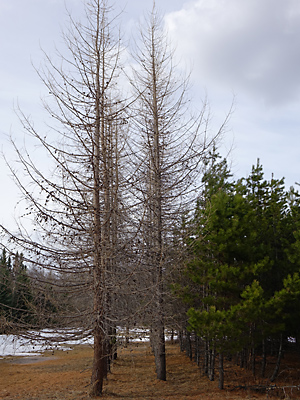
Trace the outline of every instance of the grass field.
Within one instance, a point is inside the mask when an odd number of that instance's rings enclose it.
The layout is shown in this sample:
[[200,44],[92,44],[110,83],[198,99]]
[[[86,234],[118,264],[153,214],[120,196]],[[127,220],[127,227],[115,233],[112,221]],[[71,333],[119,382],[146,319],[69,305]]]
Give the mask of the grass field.
[[[102,399],[109,400],[123,399],[142,400],[154,399],[163,400],[187,400],[262,399],[273,398],[300,399],[300,392],[297,386],[300,375],[299,370],[294,366],[290,377],[293,381],[287,379],[287,374],[281,374],[281,379],[277,384],[281,388],[273,387],[269,392],[257,390],[261,386],[265,386],[267,382],[254,381],[249,372],[229,363],[225,364],[225,388],[222,392],[218,389],[217,376],[216,381],[211,382],[204,376],[196,365],[180,352],[177,345],[167,345],[167,382],[156,380],[154,360],[148,343],[139,343],[119,350],[118,358],[114,363],[110,374],[105,384]],[[68,352],[58,351],[45,353],[42,357],[21,358],[15,357],[10,357],[0,360],[0,399],[44,400],[49,399],[66,400],[75,399],[80,400],[89,399],[89,383],[91,374],[92,350],[89,345],[81,345]]]

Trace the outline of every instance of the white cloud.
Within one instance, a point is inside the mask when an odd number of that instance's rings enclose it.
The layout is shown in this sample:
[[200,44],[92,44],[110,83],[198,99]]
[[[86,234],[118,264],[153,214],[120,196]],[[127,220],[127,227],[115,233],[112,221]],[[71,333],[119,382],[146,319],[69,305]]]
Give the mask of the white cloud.
[[212,82],[216,85],[222,85],[237,92],[241,90],[245,91],[270,105],[282,104],[286,102],[291,102],[299,98],[300,80],[299,70],[300,64],[300,2],[296,0],[198,0],[187,4],[182,10],[168,14],[165,19],[170,34],[177,44],[178,50],[184,58],[193,58],[194,72],[203,83]]

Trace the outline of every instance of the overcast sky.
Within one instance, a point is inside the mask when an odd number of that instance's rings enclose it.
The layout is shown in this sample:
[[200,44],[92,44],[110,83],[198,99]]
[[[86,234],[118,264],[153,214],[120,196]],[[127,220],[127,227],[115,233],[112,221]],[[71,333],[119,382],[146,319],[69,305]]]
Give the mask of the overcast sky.
[[[201,101],[207,92],[215,127],[223,120],[234,98],[234,109],[222,147],[223,156],[233,146],[229,158],[232,163],[232,169],[238,178],[250,173],[252,164],[259,158],[264,167],[266,179],[270,178],[273,171],[276,178],[286,177],[287,187],[300,180],[300,158],[298,154],[300,141],[300,0],[294,0],[156,0],[157,7],[164,15],[170,39],[176,47],[176,54],[183,63],[192,67],[191,84],[195,105],[200,107]],[[59,47],[62,41],[60,33],[67,21],[65,3],[76,19],[82,15],[82,0],[0,0],[0,137],[2,150],[11,157],[6,135],[11,133],[16,137],[24,137],[13,109],[17,101],[34,119],[38,117],[42,108],[40,100],[43,87],[32,65],[39,66],[44,57],[41,48],[50,53],[54,51],[54,42]],[[135,30],[138,21],[146,11],[151,9],[152,0],[117,0],[114,5],[118,9],[124,9],[122,29],[126,37]],[[16,193],[7,176],[8,172],[0,160],[1,175],[0,222],[5,221],[12,212]]]

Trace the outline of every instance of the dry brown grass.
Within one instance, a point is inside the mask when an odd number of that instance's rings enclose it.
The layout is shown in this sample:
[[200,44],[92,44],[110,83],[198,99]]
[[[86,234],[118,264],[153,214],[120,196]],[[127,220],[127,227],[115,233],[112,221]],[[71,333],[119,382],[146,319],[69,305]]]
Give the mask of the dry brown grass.
[[[217,381],[211,382],[202,374],[197,366],[178,350],[178,345],[167,345],[167,381],[163,382],[156,379],[154,361],[148,344],[141,343],[119,350],[119,355],[113,366],[111,374],[105,383],[103,399],[108,400],[124,399],[141,400],[157,399],[162,400],[221,400],[283,398],[300,399],[300,392],[296,389],[277,389],[266,393],[250,390],[249,385],[265,385],[267,382],[259,381],[255,382],[248,371],[242,370],[231,363],[226,363],[225,389],[221,392],[217,387]],[[92,349],[87,346],[79,346],[68,352],[55,352],[54,356],[50,353],[46,354],[42,362],[30,364],[14,364],[16,358],[8,358],[0,361],[0,399],[43,400],[47,399],[68,400],[88,400],[89,382],[91,373]],[[282,373],[279,384],[283,385],[298,384],[294,381],[299,379],[299,370],[294,365],[292,374],[290,368],[288,373]],[[248,388],[240,388],[247,385]]]

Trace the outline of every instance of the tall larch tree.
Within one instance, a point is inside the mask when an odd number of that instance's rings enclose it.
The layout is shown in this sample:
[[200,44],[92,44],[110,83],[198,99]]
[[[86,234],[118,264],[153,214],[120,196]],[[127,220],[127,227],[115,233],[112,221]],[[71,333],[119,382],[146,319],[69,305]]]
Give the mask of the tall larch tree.
[[116,323],[112,317],[112,300],[116,293],[117,266],[119,241],[118,226],[126,209],[120,192],[123,185],[121,169],[124,146],[123,103],[119,92],[121,43],[115,15],[106,0],[90,0],[85,3],[85,23],[77,23],[70,17],[70,27],[63,36],[66,47],[58,56],[58,63],[46,54],[45,67],[38,71],[51,99],[43,103],[53,122],[45,135],[37,130],[29,118],[20,111],[20,118],[27,134],[40,145],[41,154],[45,154],[54,165],[54,169],[50,174],[40,160],[34,160],[27,150],[20,148],[14,143],[16,153],[26,176],[21,178],[19,171],[11,165],[11,170],[19,187],[22,191],[27,204],[27,215],[33,216],[34,232],[27,235],[20,225],[18,233],[9,232],[2,226],[3,235],[8,235],[17,248],[21,247],[27,262],[48,270],[58,278],[51,283],[59,295],[67,290],[69,298],[81,296],[83,301],[72,310],[55,308],[55,321],[64,326],[75,328],[73,335],[94,335],[94,357],[91,382],[91,394],[95,396],[102,394],[103,381],[107,374],[112,330]]
[[149,292],[151,341],[156,363],[157,379],[166,380],[166,363],[164,330],[166,318],[164,314],[164,298],[166,291],[164,280],[167,271],[176,261],[173,244],[172,233],[181,223],[181,218],[184,212],[188,212],[191,199],[195,196],[204,159],[215,138],[208,139],[207,132],[208,116],[206,104],[197,117],[192,116],[189,109],[190,103],[187,96],[188,82],[174,65],[173,51],[169,42],[160,17],[154,4],[151,12],[140,30],[140,41],[136,41],[136,48],[134,52],[135,66],[131,79],[131,83],[135,100],[131,108],[130,121],[132,132],[131,147],[136,156],[133,162],[135,173],[134,185],[136,195],[141,206],[140,217],[140,231],[142,247],[142,266],[149,275]]

